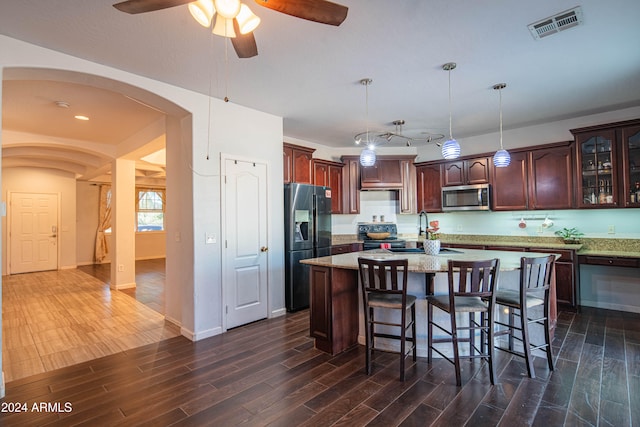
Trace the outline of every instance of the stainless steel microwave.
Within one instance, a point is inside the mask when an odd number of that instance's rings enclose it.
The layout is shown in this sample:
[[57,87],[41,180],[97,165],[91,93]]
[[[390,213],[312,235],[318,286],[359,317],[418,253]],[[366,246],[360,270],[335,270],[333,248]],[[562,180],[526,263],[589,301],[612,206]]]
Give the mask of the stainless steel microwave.
[[479,184],[477,185],[468,185],[445,187],[442,188],[442,211],[457,211],[490,210],[490,184]]

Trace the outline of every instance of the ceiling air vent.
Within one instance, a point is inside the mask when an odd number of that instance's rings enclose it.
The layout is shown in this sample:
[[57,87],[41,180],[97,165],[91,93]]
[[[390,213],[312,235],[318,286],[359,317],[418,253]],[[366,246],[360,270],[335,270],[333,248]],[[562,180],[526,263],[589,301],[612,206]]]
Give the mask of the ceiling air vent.
[[574,8],[557,14],[534,23],[527,25],[534,39],[539,39],[582,24],[583,22],[581,7],[579,6]]

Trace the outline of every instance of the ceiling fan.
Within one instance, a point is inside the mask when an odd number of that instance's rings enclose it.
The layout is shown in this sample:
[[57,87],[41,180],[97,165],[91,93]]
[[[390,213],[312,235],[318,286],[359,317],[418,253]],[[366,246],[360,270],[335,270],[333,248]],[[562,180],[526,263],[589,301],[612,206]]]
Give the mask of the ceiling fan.
[[[254,0],[257,4],[270,9],[296,17],[324,24],[338,26],[346,19],[348,8],[344,6],[325,0]],[[220,7],[216,7],[218,14],[214,28],[214,33],[229,37],[239,58],[249,58],[258,55],[256,42],[253,34],[252,29],[243,34],[238,21],[239,13],[241,4],[239,0],[216,1],[200,2],[196,3],[207,3],[211,5],[220,3]],[[123,12],[134,14],[149,12],[196,2],[192,0],[128,0],[112,5],[117,9]],[[229,5],[233,7],[238,6],[235,14],[224,16],[222,10]],[[223,25],[223,33],[216,32],[217,25]],[[223,24],[218,24],[218,18],[224,17]],[[211,16],[217,11],[211,6],[212,11]],[[202,25],[208,26],[199,20]],[[234,33],[234,37],[229,35]]]

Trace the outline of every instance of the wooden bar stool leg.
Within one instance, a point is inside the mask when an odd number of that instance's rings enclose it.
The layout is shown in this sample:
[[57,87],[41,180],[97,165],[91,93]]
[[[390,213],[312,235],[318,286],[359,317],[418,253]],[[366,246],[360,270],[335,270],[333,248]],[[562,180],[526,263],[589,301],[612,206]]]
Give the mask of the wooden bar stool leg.
[[427,362],[431,365],[432,359],[433,334],[433,308],[431,304],[427,304],[427,317],[428,329],[427,333],[428,335],[428,343]]
[[413,323],[412,326],[413,349],[413,361],[415,362],[417,359],[417,346],[416,319],[416,314],[415,303],[411,308],[411,314]]
[[524,346],[523,351],[529,377],[531,378],[535,378],[535,374],[531,352],[528,323],[528,317],[526,305],[520,308],[522,335],[523,346]]
[[461,386],[461,374],[459,353],[458,340],[458,335],[455,314],[453,310],[450,312],[451,326],[452,338],[454,358],[454,365],[456,377],[456,382],[457,386]]
[[546,350],[548,365],[550,370],[553,371],[554,369],[553,355],[552,353],[550,333],[549,316],[549,306],[550,305],[546,304],[545,309],[545,315],[544,326],[545,334]]
[[513,351],[514,349],[514,337],[513,339],[514,329],[515,315],[513,307],[509,307],[508,310],[509,323],[508,340],[508,346],[509,350]]

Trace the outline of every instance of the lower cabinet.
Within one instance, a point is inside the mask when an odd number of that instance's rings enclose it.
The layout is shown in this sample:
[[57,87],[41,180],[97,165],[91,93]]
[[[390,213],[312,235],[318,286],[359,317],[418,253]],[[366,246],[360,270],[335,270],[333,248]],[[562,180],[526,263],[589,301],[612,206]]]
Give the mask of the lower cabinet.
[[358,270],[353,270],[316,266],[311,266],[310,336],[315,338],[315,347],[320,350],[332,354],[337,354],[352,346],[357,344],[358,328],[353,326],[358,324],[359,319],[358,302]]
[[363,249],[363,247],[362,243],[348,243],[350,244],[333,245],[331,248],[331,255],[339,255],[339,254],[355,252],[364,250]]

